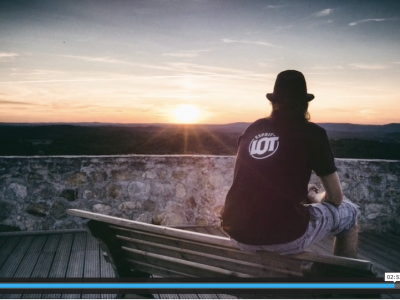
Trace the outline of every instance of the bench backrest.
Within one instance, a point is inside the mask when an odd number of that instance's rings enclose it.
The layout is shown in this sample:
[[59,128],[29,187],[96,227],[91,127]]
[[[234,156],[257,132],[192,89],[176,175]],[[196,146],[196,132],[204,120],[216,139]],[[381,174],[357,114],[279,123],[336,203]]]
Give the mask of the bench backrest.
[[302,277],[302,263],[306,261],[347,270],[351,273],[351,277],[361,277],[372,272],[372,265],[369,261],[322,255],[306,252],[295,255],[287,255],[283,256],[275,253],[263,251],[255,254],[244,252],[237,248],[229,238],[193,232],[118,218],[80,210],[70,209],[68,214],[92,220],[87,224],[94,236],[102,241],[106,249],[110,254],[119,276],[128,278],[131,270],[168,277],[292,277]]

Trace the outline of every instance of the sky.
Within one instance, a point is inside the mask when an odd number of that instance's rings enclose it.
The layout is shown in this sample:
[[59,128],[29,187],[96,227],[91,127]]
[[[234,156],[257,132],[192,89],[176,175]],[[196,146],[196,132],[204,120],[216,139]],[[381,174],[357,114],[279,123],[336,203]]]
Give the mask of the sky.
[[124,123],[189,123],[222,124],[237,122],[251,122],[269,115],[271,107],[265,95],[272,92],[277,73],[291,68],[300,71],[306,76],[308,91],[316,96],[310,104],[311,121],[319,123],[326,122],[365,124],[400,123],[400,1],[392,0],[377,1],[365,0],[344,1],[338,0],[293,1],[289,0],[106,0],[0,0],[0,122],[101,122]]

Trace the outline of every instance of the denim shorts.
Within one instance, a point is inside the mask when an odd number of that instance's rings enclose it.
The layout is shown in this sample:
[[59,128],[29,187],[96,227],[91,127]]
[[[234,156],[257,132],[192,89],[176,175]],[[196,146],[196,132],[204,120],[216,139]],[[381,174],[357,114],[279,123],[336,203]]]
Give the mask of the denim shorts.
[[347,199],[344,199],[341,205],[337,207],[331,204],[327,203],[310,204],[306,205],[310,215],[310,219],[308,227],[304,235],[294,241],[282,244],[272,245],[249,245],[240,243],[232,239],[241,250],[254,253],[261,250],[276,252],[280,254],[296,254],[304,251],[307,247],[329,235],[337,236],[338,237],[345,236],[349,230],[355,226],[358,214],[358,210],[357,206]]

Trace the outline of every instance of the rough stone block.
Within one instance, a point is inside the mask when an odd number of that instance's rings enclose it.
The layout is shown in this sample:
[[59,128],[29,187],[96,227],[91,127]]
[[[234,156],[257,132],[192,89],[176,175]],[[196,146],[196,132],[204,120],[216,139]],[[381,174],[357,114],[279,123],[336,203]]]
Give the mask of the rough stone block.
[[77,199],[78,195],[78,190],[74,189],[66,189],[61,192],[60,197],[62,197],[69,201],[75,201]]
[[76,186],[80,186],[86,183],[87,181],[87,177],[85,173],[79,172],[80,173],[76,173],[67,178],[65,182],[67,183],[65,184]]
[[29,205],[26,211],[30,214],[33,215],[40,216],[42,217],[47,215],[49,211],[49,207],[45,204],[41,203],[35,203]]
[[9,190],[14,194],[17,199],[21,199],[21,200],[25,198],[28,194],[27,187],[24,185],[16,183],[11,183],[8,187]]

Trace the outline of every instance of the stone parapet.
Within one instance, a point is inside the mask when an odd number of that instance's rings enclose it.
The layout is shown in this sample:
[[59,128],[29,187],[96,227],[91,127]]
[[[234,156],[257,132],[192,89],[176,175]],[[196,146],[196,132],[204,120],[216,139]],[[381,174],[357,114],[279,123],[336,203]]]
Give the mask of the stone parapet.
[[[171,225],[186,224],[215,225],[219,224],[219,214],[232,181],[235,156],[203,156],[199,155],[183,156],[166,155],[162,156],[134,155],[120,156],[82,156],[0,157],[0,221],[3,230],[43,230],[80,228],[84,226],[84,221],[76,217],[66,215],[66,208],[76,208],[154,224]],[[360,207],[360,224],[363,230],[400,233],[400,161],[337,159],[336,161],[345,196]],[[310,181],[319,184],[317,177],[313,175]]]

